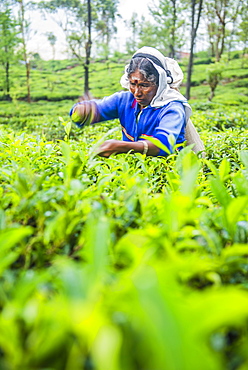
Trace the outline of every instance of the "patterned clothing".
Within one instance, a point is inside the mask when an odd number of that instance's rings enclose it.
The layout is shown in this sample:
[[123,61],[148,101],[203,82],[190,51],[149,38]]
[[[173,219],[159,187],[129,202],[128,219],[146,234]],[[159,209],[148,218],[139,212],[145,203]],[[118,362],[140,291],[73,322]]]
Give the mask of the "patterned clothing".
[[[140,110],[139,106],[131,92],[122,91],[98,101],[94,101],[97,110],[95,117],[91,123],[100,122],[119,118],[122,129],[123,141],[136,141],[152,137],[156,138],[172,152],[172,148],[170,143],[169,137],[170,133],[174,136],[176,145],[185,142],[185,128],[186,122],[185,107],[181,101],[173,101],[161,107],[151,107],[150,105]],[[169,154],[160,149],[158,155],[163,156]],[[82,123],[77,125],[82,128]],[[83,102],[83,104],[87,104],[87,102]],[[71,111],[72,112],[75,106],[74,106]]]

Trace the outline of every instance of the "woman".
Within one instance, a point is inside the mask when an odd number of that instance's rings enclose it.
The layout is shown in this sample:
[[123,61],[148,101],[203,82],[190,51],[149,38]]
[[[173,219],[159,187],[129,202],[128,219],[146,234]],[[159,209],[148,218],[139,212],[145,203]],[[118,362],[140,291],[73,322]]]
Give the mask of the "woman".
[[[107,140],[98,148],[98,155],[108,158],[111,154],[126,153],[130,151],[155,156],[161,155],[164,156],[173,151],[173,142],[179,146],[185,141],[185,130],[186,124],[191,114],[191,109],[185,98],[181,95],[177,89],[182,81],[183,75],[181,70],[177,62],[169,58],[164,57],[159,51],[151,47],[143,47],[134,54],[121,79],[121,85],[130,91],[122,91],[114,94],[99,101],[94,100],[81,102],[74,105],[70,113],[73,122],[82,127],[86,124],[90,124],[109,120],[119,118],[122,128],[122,141],[118,140]],[[159,142],[164,145],[163,149],[159,149]],[[151,143],[148,139],[149,137],[154,138]]]

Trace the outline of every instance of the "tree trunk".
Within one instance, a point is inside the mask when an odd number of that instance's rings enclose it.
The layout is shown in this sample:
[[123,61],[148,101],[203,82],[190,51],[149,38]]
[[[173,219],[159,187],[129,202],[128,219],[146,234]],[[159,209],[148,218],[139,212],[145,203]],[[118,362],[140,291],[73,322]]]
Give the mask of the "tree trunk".
[[210,88],[211,90],[210,95],[208,99],[209,101],[213,101],[212,100],[215,95],[215,91],[219,81],[217,76],[214,76],[213,75],[212,80],[210,84]]
[[194,21],[195,15],[195,5],[196,1],[195,0],[191,0],[191,36],[190,51],[190,55],[188,64],[187,77],[186,94],[186,98],[187,100],[190,99],[190,95],[191,79],[193,64],[194,43],[195,39],[195,33],[194,28],[195,19]]
[[173,20],[172,37],[172,45],[170,45],[171,53],[170,51],[171,57],[171,58],[175,58],[175,47],[176,39],[175,35],[176,25],[177,14],[176,13],[176,0],[172,0],[173,8]]
[[191,0],[191,41],[189,62],[188,66],[187,75],[186,96],[187,99],[190,99],[190,94],[191,80],[193,65],[194,49],[196,36],[199,25],[201,15],[203,0],[200,0],[199,3],[197,18],[196,23],[195,25],[196,0]]
[[193,64],[194,48],[194,42],[192,36],[191,38],[191,42],[190,53],[187,72],[187,77],[186,94],[186,98],[187,100],[190,99],[190,95],[191,81],[192,72],[193,68]]
[[91,52],[91,47],[92,43],[91,38],[91,1],[89,0],[87,0],[88,21],[88,39],[85,45],[86,57],[84,66],[85,74],[84,93],[85,97],[89,97],[90,96],[89,91],[89,68]]
[[215,94],[214,91],[215,90],[211,90],[210,96],[209,96],[208,100],[211,101],[212,101],[212,100]]
[[30,88],[30,66],[27,54],[27,49],[25,35],[25,18],[24,16],[25,12],[23,0],[19,0],[20,6],[20,22],[22,38],[23,49],[23,53],[26,70],[26,74],[27,94],[27,100],[30,104],[31,101]]
[[[26,73],[27,89],[27,102],[30,103],[31,101],[30,83],[30,63],[28,59],[27,59],[26,60]],[[27,57],[27,56],[26,54],[26,59]]]
[[[7,100],[11,100],[10,93],[10,70],[9,72],[10,66],[8,59],[4,64],[5,70],[5,75],[6,91],[6,98]],[[8,51],[9,51],[8,45],[5,45],[5,51],[6,55],[8,55]]]
[[10,86],[9,71],[9,62],[7,61],[5,65],[5,70],[6,86],[6,98],[7,100],[11,100],[10,93]]
[[[225,44],[226,26],[225,18],[223,18],[222,22],[221,23],[221,32],[219,40],[218,38],[218,43],[216,49],[217,54],[216,57],[216,61],[219,62],[223,53]],[[224,15],[223,17],[225,17],[225,13]],[[219,45],[220,43],[220,47]]]

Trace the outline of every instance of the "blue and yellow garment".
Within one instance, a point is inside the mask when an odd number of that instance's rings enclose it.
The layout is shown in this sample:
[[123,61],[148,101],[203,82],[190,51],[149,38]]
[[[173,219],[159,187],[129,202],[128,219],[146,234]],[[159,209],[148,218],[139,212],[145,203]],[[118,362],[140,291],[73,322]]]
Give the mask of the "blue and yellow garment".
[[[171,133],[175,138],[175,144],[182,144],[185,140],[185,128],[186,122],[185,107],[181,101],[172,101],[165,105],[160,107],[156,107],[148,106],[140,110],[138,105],[132,93],[127,91],[122,91],[94,102],[96,111],[90,122],[89,121],[89,116],[83,123],[76,123],[78,127],[83,127],[86,122],[91,124],[119,118],[122,129],[123,141],[136,141],[147,138],[152,137],[157,139],[168,148],[171,153],[173,151],[168,139]],[[77,104],[92,104],[93,101],[89,102],[85,101],[74,105],[70,113],[71,116],[74,109]],[[168,154],[161,149],[158,155],[163,156]]]

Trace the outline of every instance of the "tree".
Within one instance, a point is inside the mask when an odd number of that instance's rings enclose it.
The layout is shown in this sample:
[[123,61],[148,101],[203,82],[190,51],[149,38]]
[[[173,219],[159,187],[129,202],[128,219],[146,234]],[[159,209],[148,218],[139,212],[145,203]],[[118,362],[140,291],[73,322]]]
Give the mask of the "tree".
[[27,49],[27,35],[29,31],[29,27],[30,25],[25,16],[26,11],[26,7],[23,0],[16,0],[19,4],[19,22],[21,33],[21,41],[22,45],[23,55],[26,71],[26,76],[27,96],[27,102],[31,102],[30,81],[30,62]]
[[125,26],[129,29],[131,30],[131,36],[126,42],[126,48],[128,53],[132,54],[137,48],[140,30],[140,23],[138,20],[138,14],[134,12],[129,20],[125,21]]
[[138,46],[139,48],[143,46],[151,45],[160,49],[163,51],[165,50],[164,42],[162,41],[158,38],[158,34],[157,25],[154,24],[149,21],[148,21],[144,19],[146,18],[142,17],[139,27],[139,37]]
[[[205,12],[207,20],[207,27],[210,45],[211,45],[211,53],[213,57],[215,57],[216,61],[219,61],[225,49],[225,45],[227,33],[227,27],[228,23],[231,28],[235,27],[235,22],[238,16],[239,12],[242,2],[241,0],[208,0],[206,3]],[[230,34],[234,33],[231,30]]]
[[77,58],[84,67],[85,75],[84,92],[87,96],[89,93],[89,80],[88,75],[90,59],[91,47],[91,0],[85,0],[83,3],[79,0],[51,0],[49,1],[41,1],[38,5],[41,10],[55,15],[55,21],[61,28],[65,34],[65,35],[69,50],[73,57]]
[[84,67],[85,69],[85,81],[84,94],[87,96],[85,97],[89,97],[89,68],[91,53],[92,40],[91,39],[91,24],[92,20],[91,15],[91,0],[87,0],[87,16],[88,14],[87,21],[88,31],[88,35],[85,46],[86,55]]
[[188,99],[190,98],[191,78],[193,65],[194,51],[195,44],[196,38],[201,16],[203,3],[203,0],[191,0],[191,23],[190,44],[190,54],[187,72],[186,98]]
[[17,22],[14,18],[12,14],[10,9],[8,8],[8,4],[6,3],[5,9],[1,9],[0,12],[0,62],[3,67],[5,75],[4,88],[5,94],[5,98],[9,100],[11,99],[10,94],[10,67],[11,63],[15,60],[15,53],[16,47],[20,41],[18,37]]
[[242,5],[240,13],[241,23],[240,21],[238,36],[239,40],[242,42],[243,46],[243,55],[244,57],[246,53],[247,55],[248,49],[248,14],[247,10],[248,4],[248,0],[245,0]]
[[[87,97],[89,93],[89,67],[91,59],[92,39],[92,33],[96,34],[96,38],[99,34],[99,19],[107,18],[106,14],[108,5],[112,2],[113,4],[117,4],[117,0],[102,0],[102,5],[99,10],[96,6],[100,4],[99,0],[86,0],[82,1],[78,0],[52,0],[48,1],[43,1],[39,3],[39,8],[48,12],[57,15],[55,20],[64,31],[68,45],[69,50],[73,57],[77,58],[83,66],[85,72],[84,93]],[[108,43],[110,39],[110,25],[104,28],[102,37],[105,36]],[[111,9],[112,22],[113,20],[115,9],[114,5]],[[61,12],[63,16],[61,18]]]
[[55,46],[57,39],[57,38],[54,34],[53,32],[47,32],[46,35],[49,42],[52,48],[53,57],[53,61],[55,58]]
[[118,31],[115,25],[116,15],[119,16],[117,13],[118,0],[95,0],[94,4],[94,8],[96,12],[96,19],[94,28],[97,34],[96,38],[100,40],[96,42],[98,43],[98,49],[103,49],[106,59],[108,59],[110,47],[110,43],[112,35]]
[[210,89],[210,95],[208,99],[210,101],[212,100],[215,94],[215,91],[221,79],[224,67],[223,63],[217,62],[215,62],[208,67],[206,71],[207,73],[207,82],[209,83]]
[[243,57],[248,51],[248,20],[245,20],[240,23],[240,29],[239,36],[240,40],[243,44]]
[[170,58],[175,58],[176,51],[180,49],[183,44],[184,40],[183,26],[185,25],[185,18],[183,12],[185,8],[185,4],[180,0],[160,0],[157,5],[154,5],[148,9],[156,22],[156,36],[161,48]]

